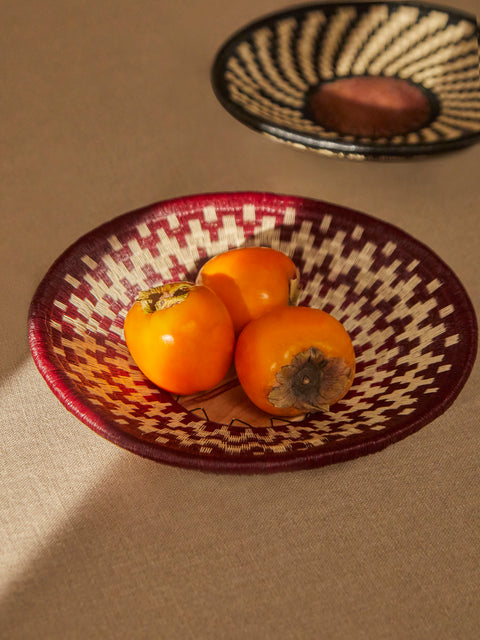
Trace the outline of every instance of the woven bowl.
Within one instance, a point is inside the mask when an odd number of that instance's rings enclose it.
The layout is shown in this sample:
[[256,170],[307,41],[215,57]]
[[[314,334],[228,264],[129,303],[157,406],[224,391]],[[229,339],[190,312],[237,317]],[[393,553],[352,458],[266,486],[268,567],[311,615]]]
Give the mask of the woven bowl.
[[[230,193],[193,196],[162,202],[116,218],[79,239],[50,268],[32,300],[29,319],[29,340],[35,362],[54,394],[77,417],[101,436],[135,453],[161,462],[216,471],[263,472],[321,466],[377,451],[421,428],[447,409],[456,398],[471,371],[476,354],[477,324],[470,300],[453,272],[428,248],[400,230],[367,215],[322,202],[296,197],[257,193]],[[139,290],[167,281],[194,278],[200,266],[212,255],[243,245],[267,245],[289,254],[301,270],[302,304],[323,308],[342,322],[352,337],[357,357],[357,373],[350,393],[327,413],[314,413],[297,422],[273,419],[252,408],[232,372],[216,389],[193,397],[176,398],[147,381],[132,361],[123,338],[123,321]]]
[[252,23],[232,36],[218,52],[212,70],[213,88],[222,105],[242,123],[277,140],[326,154],[334,154],[353,159],[393,159],[452,150],[477,142],[480,138],[480,85],[478,27],[474,17],[457,10],[416,2],[348,2],[339,4],[312,4],[273,14]]

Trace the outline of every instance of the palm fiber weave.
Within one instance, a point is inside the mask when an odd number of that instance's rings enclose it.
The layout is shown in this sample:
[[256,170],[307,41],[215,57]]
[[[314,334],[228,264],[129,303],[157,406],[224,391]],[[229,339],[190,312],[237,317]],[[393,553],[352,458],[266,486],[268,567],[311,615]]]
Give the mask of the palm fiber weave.
[[[218,52],[212,70],[212,84],[219,101],[240,122],[277,140],[326,154],[334,154],[353,159],[376,158],[382,159],[429,154],[458,148],[480,141],[480,90],[478,26],[473,16],[457,10],[421,2],[341,2],[308,4],[281,11],[256,20],[231,36]],[[430,105],[430,116],[425,124],[400,134],[381,137],[348,135],[316,121],[309,110],[309,97],[315,89],[339,79],[360,77],[395,78],[419,89]]]
[[[362,213],[319,201],[265,193],[220,193],[185,197],[155,204],[119,217],[86,234],[61,255],[47,273],[32,300],[29,319],[29,340],[35,363],[56,397],[75,415],[98,434],[125,449],[160,462],[213,471],[238,472],[267,472],[314,467],[343,461],[379,450],[423,427],[447,409],[456,398],[473,367],[477,346],[477,323],[471,303],[461,283],[447,265],[428,248],[399,229]],[[357,373],[350,393],[327,413],[315,413],[298,422],[274,421],[265,415],[263,424],[249,425],[242,415],[225,423],[211,419],[207,414],[185,408],[183,398],[176,398],[146,380],[131,359],[124,342],[123,323],[127,311],[140,290],[172,280],[193,279],[201,265],[212,255],[243,245],[265,245],[282,251],[293,259],[302,273],[300,304],[322,308],[342,322],[353,339],[357,360]]]

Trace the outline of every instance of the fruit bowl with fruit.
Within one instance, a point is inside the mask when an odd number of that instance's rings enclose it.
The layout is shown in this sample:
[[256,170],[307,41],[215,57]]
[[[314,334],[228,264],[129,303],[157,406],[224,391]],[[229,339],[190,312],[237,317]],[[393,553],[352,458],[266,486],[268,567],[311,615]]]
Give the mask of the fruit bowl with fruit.
[[156,203],[115,218],[81,237],[56,260],[38,287],[31,304],[29,318],[29,344],[38,369],[57,398],[86,425],[106,439],[134,453],[159,462],[217,472],[258,473],[317,467],[376,452],[429,424],[454,402],[471,372],[477,349],[477,322],[468,295],[453,271],[428,247],[397,228],[366,214],[321,201],[272,193],[234,192],[193,195]]

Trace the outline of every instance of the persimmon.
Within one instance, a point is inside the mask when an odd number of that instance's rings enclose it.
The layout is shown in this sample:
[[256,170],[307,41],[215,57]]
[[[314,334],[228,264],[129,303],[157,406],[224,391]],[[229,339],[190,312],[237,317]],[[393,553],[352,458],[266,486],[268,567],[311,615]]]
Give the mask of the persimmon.
[[297,303],[299,273],[295,264],[286,254],[268,247],[242,247],[222,253],[210,259],[199,271],[196,282],[210,288],[221,298],[231,315],[237,336],[248,322],[277,307]]
[[222,301],[209,288],[189,282],[175,282],[165,284],[140,293],[128,312],[124,324],[124,335],[131,356],[144,375],[156,385],[177,395],[185,395],[209,389],[222,380],[231,364],[234,350],[235,336],[231,317]]
[[295,416],[321,410],[328,410],[330,406],[345,396],[352,384],[355,370],[355,354],[351,338],[343,325],[330,314],[316,308],[287,306],[272,311],[246,325],[237,340],[234,359],[238,378],[246,394],[257,407],[270,414],[281,416]]

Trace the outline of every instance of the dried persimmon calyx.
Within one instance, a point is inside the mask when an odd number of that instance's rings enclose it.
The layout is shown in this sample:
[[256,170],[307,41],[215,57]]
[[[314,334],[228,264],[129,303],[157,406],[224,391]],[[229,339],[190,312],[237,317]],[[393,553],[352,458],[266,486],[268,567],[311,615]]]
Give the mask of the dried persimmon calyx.
[[305,411],[329,410],[331,404],[335,402],[350,386],[353,372],[342,357],[327,358],[317,347],[311,347],[306,350],[296,354],[288,365],[284,365],[275,375],[278,384],[272,387],[268,395],[268,401],[277,408],[282,409],[294,408]]
[[289,284],[289,291],[288,304],[293,306],[297,305],[300,295],[301,291],[300,286],[300,273],[297,267],[294,277],[290,277]]
[[152,288],[148,290],[140,291],[137,297],[137,301],[141,303],[142,308],[145,313],[151,313],[168,308],[186,299],[195,284],[185,281],[168,283]]

